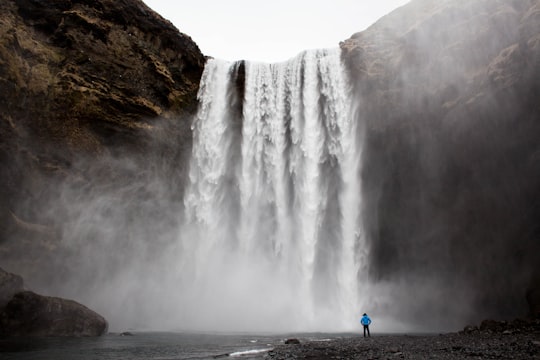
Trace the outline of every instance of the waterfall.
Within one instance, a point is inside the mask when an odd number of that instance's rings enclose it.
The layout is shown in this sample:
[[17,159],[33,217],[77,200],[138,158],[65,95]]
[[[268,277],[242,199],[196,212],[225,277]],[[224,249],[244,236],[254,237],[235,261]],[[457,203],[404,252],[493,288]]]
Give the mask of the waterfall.
[[231,63],[215,59],[208,60],[201,82],[198,96],[200,107],[192,126],[194,138],[181,236],[183,319],[202,328],[242,330],[328,331],[352,329],[356,326],[363,301],[358,288],[364,280],[361,269],[364,264],[360,252],[363,246],[361,217],[360,174],[361,139],[357,138],[357,124],[353,121],[349,85],[338,49],[305,52],[288,62],[273,64],[242,62]]

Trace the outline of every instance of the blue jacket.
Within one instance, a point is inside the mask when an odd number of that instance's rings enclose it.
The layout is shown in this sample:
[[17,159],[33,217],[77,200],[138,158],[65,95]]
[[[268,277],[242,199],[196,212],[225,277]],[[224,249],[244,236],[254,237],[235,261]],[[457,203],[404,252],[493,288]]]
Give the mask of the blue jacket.
[[365,326],[372,324],[371,323],[371,319],[366,315],[365,315],[361,318],[360,323]]

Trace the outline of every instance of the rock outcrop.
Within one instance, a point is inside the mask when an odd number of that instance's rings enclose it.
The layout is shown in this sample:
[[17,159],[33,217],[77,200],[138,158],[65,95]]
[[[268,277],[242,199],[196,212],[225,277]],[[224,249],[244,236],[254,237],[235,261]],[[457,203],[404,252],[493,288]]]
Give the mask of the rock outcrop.
[[22,277],[5,271],[0,268],[0,337],[37,336],[73,337],[88,336],[99,336],[107,332],[108,322],[100,315],[75,301],[54,297],[47,297],[25,290],[24,283]]
[[511,321],[499,321],[487,319],[481,322],[480,326],[468,325],[459,333],[464,334],[470,334],[480,332],[494,333],[505,334],[505,335],[521,333],[536,334],[540,333],[540,319],[530,319],[527,318],[523,319],[515,319]]
[[[72,236],[65,233],[66,226],[76,215],[69,205],[78,203],[95,191],[118,194],[118,203],[134,202],[138,197],[151,198],[146,190],[127,185],[137,180],[141,183],[149,183],[156,178],[164,179],[160,185],[163,202],[141,209],[133,206],[127,221],[137,224],[137,218],[168,217],[160,209],[177,202],[182,195],[181,180],[185,177],[191,142],[191,118],[197,107],[196,95],[206,59],[189,36],[183,34],[139,0],[61,0],[55,1],[33,0],[0,0],[0,148],[0,262],[28,278],[44,283],[50,282],[39,269],[44,263],[55,273],[66,273],[61,257],[66,255],[62,240]],[[72,189],[79,194],[62,201],[66,189]],[[143,226],[149,232],[156,230]]]
[[108,327],[107,321],[103,317],[75,301],[52,297],[42,296],[29,291],[25,291],[15,294],[0,314],[0,337],[12,336],[50,336],[61,337],[65,336],[74,337],[99,336],[105,333]]
[[453,0],[449,1],[415,0],[384,17],[370,28],[341,43],[345,60],[355,81],[358,103],[357,116],[365,141],[362,170],[366,233],[371,251],[370,276],[374,281],[393,281],[409,285],[394,287],[396,303],[385,308],[386,313],[439,328],[460,326],[448,320],[468,318],[470,322],[492,317],[503,319],[526,315],[528,311],[525,297],[528,288],[532,297],[531,280],[540,273],[538,258],[540,251],[540,156],[540,2],[536,0],[486,1]]
[[[196,94],[205,59],[193,41],[138,0],[104,1],[76,1],[2,0],[0,4],[0,90],[2,94],[0,101],[0,158],[2,163],[0,203],[2,207],[0,217],[3,225],[25,227],[22,223],[37,224],[30,214],[19,213],[14,205],[21,196],[39,198],[39,192],[27,178],[36,177],[35,182],[43,184],[49,179],[73,175],[75,159],[82,154],[94,157],[99,157],[124,147],[131,147],[140,153],[148,150],[148,139],[166,127],[178,133],[178,140],[190,144],[190,122],[187,118],[196,108]],[[50,233],[50,228],[26,226],[28,232]]]

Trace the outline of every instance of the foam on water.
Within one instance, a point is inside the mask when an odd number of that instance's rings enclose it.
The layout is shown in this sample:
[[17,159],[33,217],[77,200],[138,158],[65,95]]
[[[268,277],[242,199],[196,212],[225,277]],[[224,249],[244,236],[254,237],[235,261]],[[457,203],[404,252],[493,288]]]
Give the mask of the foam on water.
[[239,357],[251,355],[255,355],[265,353],[272,350],[272,348],[268,348],[264,349],[258,349],[242,351],[234,352],[228,355],[231,357]]

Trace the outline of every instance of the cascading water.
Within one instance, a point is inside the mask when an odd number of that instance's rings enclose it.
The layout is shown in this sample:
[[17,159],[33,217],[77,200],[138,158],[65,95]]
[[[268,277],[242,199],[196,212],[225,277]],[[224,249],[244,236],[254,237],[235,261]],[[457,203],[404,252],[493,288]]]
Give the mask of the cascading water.
[[200,108],[193,125],[194,141],[190,166],[190,178],[185,197],[185,211],[181,237],[184,304],[182,319],[201,328],[240,330],[347,330],[356,327],[363,300],[359,295],[358,286],[363,280],[361,268],[362,228],[360,217],[360,162],[361,146],[351,111],[350,90],[338,50],[307,51],[286,63],[268,64],[243,62],[231,63],[214,59],[208,61],[201,82],[199,94]]

